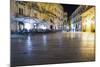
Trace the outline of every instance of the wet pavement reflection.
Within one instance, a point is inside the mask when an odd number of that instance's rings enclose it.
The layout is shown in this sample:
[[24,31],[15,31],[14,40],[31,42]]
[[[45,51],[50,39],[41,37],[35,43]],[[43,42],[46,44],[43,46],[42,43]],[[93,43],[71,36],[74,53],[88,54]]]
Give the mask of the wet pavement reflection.
[[95,59],[95,34],[93,33],[85,33],[75,32],[77,33],[73,32],[59,32],[55,33],[42,34],[24,35],[11,35],[11,65],[13,66],[17,66],[32,65],[43,64],[60,63],[78,62],[89,61],[94,61]]

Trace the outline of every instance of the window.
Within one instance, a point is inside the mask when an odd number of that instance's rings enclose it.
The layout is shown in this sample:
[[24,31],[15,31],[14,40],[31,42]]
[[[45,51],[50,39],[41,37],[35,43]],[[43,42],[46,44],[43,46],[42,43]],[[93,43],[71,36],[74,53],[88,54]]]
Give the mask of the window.
[[23,9],[21,8],[19,8],[19,14],[22,15],[23,15]]

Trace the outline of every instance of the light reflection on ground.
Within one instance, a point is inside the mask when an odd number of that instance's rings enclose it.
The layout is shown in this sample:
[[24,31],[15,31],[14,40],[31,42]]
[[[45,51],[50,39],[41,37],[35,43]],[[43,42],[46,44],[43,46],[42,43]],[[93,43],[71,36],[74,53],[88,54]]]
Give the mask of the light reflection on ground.
[[56,33],[42,34],[26,35],[12,35],[11,40],[11,64],[14,65],[28,65],[41,64],[58,63],[72,62],[85,61],[94,61],[95,59],[95,33],[88,33],[72,32],[58,32]]

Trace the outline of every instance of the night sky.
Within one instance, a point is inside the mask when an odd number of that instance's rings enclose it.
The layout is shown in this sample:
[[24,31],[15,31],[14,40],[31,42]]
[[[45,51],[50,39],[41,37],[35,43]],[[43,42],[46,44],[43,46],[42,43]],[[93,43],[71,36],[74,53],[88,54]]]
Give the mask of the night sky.
[[64,10],[64,11],[68,13],[68,16],[70,16],[73,12],[79,5],[74,5],[64,4],[60,4],[63,6]]

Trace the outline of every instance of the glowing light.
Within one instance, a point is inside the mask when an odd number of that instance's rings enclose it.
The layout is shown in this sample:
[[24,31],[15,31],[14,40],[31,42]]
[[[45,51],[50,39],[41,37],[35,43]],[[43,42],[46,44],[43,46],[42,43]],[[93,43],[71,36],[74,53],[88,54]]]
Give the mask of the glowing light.
[[40,28],[44,30],[48,28],[47,27],[43,25],[41,25]]
[[88,25],[88,27],[91,23],[91,22],[90,18],[85,19],[87,20],[86,25]]
[[35,23],[34,25],[36,25]]
[[72,30],[74,26],[73,25],[72,23],[71,26]]
[[31,28],[31,24],[29,23],[25,23],[25,28],[28,30],[32,29]]
[[42,29],[46,29],[45,25],[44,27],[43,25]]

